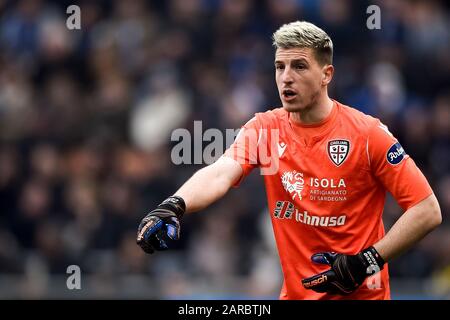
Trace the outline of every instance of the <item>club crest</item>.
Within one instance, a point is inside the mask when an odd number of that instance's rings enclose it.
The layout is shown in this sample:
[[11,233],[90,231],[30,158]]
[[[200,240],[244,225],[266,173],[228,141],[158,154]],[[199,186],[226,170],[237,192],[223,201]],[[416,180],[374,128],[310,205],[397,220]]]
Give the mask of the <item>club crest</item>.
[[339,140],[334,140],[328,141],[327,148],[328,155],[330,159],[336,166],[340,166],[346,159],[349,153],[350,149],[350,142],[347,140],[337,139]]

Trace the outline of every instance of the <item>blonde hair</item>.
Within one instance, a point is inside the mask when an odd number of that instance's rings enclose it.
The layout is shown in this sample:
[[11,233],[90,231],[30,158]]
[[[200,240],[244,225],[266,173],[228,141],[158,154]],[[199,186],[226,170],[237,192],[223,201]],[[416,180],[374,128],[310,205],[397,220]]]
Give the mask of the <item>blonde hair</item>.
[[282,25],[273,35],[273,44],[277,49],[282,48],[282,49],[301,48],[309,48],[313,49],[316,58],[319,63],[323,65],[328,64],[332,64],[333,56],[333,44],[331,39],[325,31],[313,24],[305,21],[297,21]]

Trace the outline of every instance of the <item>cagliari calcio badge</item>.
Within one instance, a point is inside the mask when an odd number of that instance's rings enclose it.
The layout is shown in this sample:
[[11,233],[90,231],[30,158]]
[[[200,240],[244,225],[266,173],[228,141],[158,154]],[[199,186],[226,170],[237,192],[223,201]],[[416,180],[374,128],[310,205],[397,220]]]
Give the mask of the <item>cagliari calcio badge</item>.
[[350,149],[350,143],[348,140],[339,139],[335,140],[328,141],[327,148],[328,155],[330,159],[336,166],[340,166],[346,159],[349,153]]

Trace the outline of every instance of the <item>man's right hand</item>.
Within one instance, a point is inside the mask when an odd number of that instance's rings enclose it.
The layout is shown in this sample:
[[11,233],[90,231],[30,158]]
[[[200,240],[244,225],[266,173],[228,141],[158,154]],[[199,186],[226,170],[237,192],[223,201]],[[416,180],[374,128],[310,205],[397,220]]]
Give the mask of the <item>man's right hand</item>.
[[178,240],[180,236],[180,221],[184,213],[186,208],[184,200],[180,197],[176,196],[171,196],[161,203],[157,208],[146,215],[142,220],[138,228],[137,243],[146,253],[152,254],[155,250],[159,251],[168,249],[168,239]]

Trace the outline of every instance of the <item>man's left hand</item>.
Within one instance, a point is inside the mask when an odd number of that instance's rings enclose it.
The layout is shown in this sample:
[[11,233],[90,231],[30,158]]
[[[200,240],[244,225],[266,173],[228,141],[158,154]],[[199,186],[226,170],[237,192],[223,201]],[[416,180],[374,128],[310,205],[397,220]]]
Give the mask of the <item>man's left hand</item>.
[[307,289],[311,289],[320,293],[347,295],[355,291],[364,281],[367,277],[383,269],[384,261],[373,246],[362,251],[355,255],[349,255],[332,252],[316,253],[310,258],[314,263],[325,264],[332,266],[329,270],[323,272],[302,280],[302,285]]

